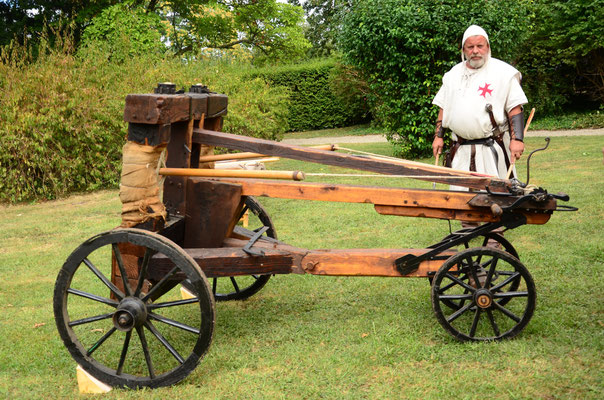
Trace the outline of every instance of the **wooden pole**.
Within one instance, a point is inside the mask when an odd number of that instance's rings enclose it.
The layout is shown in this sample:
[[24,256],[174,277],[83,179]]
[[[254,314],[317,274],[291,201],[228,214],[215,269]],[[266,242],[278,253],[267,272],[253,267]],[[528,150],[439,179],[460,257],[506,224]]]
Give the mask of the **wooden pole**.
[[[266,155],[258,153],[248,152],[240,152],[242,153],[221,154],[215,155],[211,155],[200,157],[200,162],[208,162],[214,161],[233,160],[266,157]],[[328,145],[324,145],[312,146],[309,147],[315,149],[333,151],[337,150],[337,146],[332,144]]]
[[[436,156],[435,163],[435,164],[433,165],[438,166],[440,154],[440,152],[438,152]],[[433,186],[432,186],[434,190],[436,187],[436,182],[433,182]]]
[[272,179],[279,179],[300,181],[305,179],[305,174],[301,171],[277,171],[253,170],[205,169],[181,168],[160,168],[159,173],[160,175],[169,176],[184,176],[207,177],[234,178],[249,178]]
[[[526,134],[531,123],[535,112],[535,108],[532,108],[532,109],[526,123],[524,131],[524,136],[522,137],[526,137]],[[513,154],[511,156],[511,163],[509,168],[507,172],[506,179],[510,179],[512,171],[514,167],[516,161]]]

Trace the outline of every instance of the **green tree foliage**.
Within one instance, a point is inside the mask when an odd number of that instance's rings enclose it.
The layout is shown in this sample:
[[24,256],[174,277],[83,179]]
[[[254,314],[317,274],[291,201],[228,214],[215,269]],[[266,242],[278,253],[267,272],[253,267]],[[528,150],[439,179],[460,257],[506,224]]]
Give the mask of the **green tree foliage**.
[[[22,42],[27,35],[33,35],[32,39],[36,41],[46,26],[50,25],[56,29],[66,21],[74,22],[72,29],[76,43],[82,30],[90,20],[100,13],[103,9],[119,2],[118,0],[95,0],[91,1],[71,0],[7,0],[0,2],[0,45],[7,45],[15,38]],[[54,37],[46,38],[52,40]]]
[[531,34],[522,50],[522,56],[519,62],[533,101],[542,112],[558,112],[571,101],[594,100],[600,104],[604,103],[604,0],[549,1],[539,0],[535,4],[530,28]]
[[[259,63],[288,62],[302,58],[310,47],[310,43],[303,37],[303,10],[299,7],[270,0],[130,0],[119,2],[114,0],[74,1],[23,0],[25,1],[0,1],[0,45],[7,45],[16,35],[23,40],[30,34],[35,43],[45,23],[55,28],[63,21],[74,21],[74,44],[78,48],[81,31],[89,26],[94,19],[96,27],[95,37],[108,36],[109,29],[122,34],[110,34],[123,37],[126,32],[132,47],[139,46],[133,42],[144,41],[143,47],[149,45],[150,35],[144,30],[144,26],[156,26],[154,19],[158,16],[163,20],[163,32],[173,52],[179,56],[197,57],[208,54],[221,56],[233,49]],[[134,26],[112,24],[109,17],[115,17],[116,21],[133,22]]]
[[302,6],[305,12],[307,25],[305,31],[305,37],[309,40],[312,46],[308,54],[313,57],[320,57],[329,56],[336,52],[336,47],[337,37],[340,31],[343,15],[350,10],[353,4],[353,0],[307,0],[303,1],[297,0],[288,0],[292,4]]
[[431,103],[441,84],[442,75],[460,60],[461,39],[466,27],[474,23],[483,26],[490,35],[493,56],[513,63],[519,46],[523,43],[527,11],[524,3],[516,0],[485,0],[479,4],[473,0],[358,0],[344,19],[340,45],[346,60],[362,71],[371,91],[369,98],[371,102],[374,114],[389,132],[388,138],[405,157],[413,157],[430,153],[437,110]]
[[90,24],[86,28],[83,33],[81,45],[84,49],[91,46],[96,47],[102,46],[106,48],[108,53],[114,61],[123,61],[131,57],[147,54],[162,54],[166,49],[161,39],[163,33],[160,17],[156,14],[146,12],[141,6],[129,6],[125,4],[118,4],[104,9],[99,15],[92,19]]
[[187,54],[198,55],[204,50],[203,54],[214,54],[207,49],[222,50],[234,49],[250,53],[254,61],[260,63],[284,61],[290,62],[303,57],[311,44],[304,38],[302,27],[303,13],[302,8],[270,0],[233,0],[229,1],[208,1],[190,2],[189,7],[185,8],[172,5],[168,2],[158,11],[169,22],[168,31],[171,47],[176,54],[182,55]]

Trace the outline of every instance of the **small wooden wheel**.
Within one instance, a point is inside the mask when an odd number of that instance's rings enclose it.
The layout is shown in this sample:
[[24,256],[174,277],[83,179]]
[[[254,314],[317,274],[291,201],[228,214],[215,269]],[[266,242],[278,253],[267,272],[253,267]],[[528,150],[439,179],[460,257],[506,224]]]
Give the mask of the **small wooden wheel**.
[[[479,247],[487,247],[489,243],[497,244],[499,249],[503,250],[516,258],[520,259],[519,255],[517,251],[514,247],[501,233],[495,232],[489,232],[484,235],[476,237],[470,240],[465,242],[458,247],[460,251],[464,249]],[[463,229],[456,232],[456,233],[460,233],[467,229]],[[450,238],[453,234],[446,236],[445,239]]]
[[[502,234],[495,232],[490,232],[484,235],[476,237],[463,243],[458,247],[458,251],[462,251],[464,249],[479,247],[486,247],[489,243],[497,245],[502,250],[508,253],[519,260],[520,258],[517,251],[514,247]],[[459,301],[449,300],[444,300],[442,303],[453,309],[459,309]],[[520,280],[516,280],[511,283],[511,290],[517,289]],[[498,302],[503,306],[509,300],[504,298]],[[430,284],[433,284],[433,278],[429,278]],[[449,234],[445,239],[452,237]],[[457,232],[462,232],[462,230]]]
[[[62,340],[76,362],[97,379],[112,386],[137,388],[166,386],[174,384],[185,378],[196,367],[211,343],[215,317],[214,301],[207,279],[194,260],[172,241],[154,233],[137,229],[117,229],[96,235],[79,246],[68,258],[59,273],[55,286],[53,306],[57,327]],[[178,283],[187,279],[197,298],[182,300]],[[168,272],[161,278],[151,278],[156,257],[161,257]],[[140,270],[139,278],[128,279],[128,268],[133,265]],[[111,283],[112,269],[119,271],[119,283]],[[139,253],[141,257],[132,256],[132,249]]]
[[[253,275],[249,276],[243,276],[224,278],[212,278],[212,289],[216,301],[241,300],[248,298],[256,293],[266,285],[272,275]],[[247,210],[251,213],[249,219],[250,229],[257,231],[265,226],[269,227],[265,234],[269,237],[276,239],[277,237],[275,228],[270,217],[266,211],[257,200],[252,197],[247,197],[240,218]]]
[[[512,338],[522,331],[532,317],[536,302],[536,292],[533,280],[528,271],[519,260],[502,250],[484,247],[465,250],[449,258],[441,267],[434,277],[431,294],[433,309],[439,323],[458,340],[486,341]],[[454,302],[455,307],[450,307],[450,302]]]

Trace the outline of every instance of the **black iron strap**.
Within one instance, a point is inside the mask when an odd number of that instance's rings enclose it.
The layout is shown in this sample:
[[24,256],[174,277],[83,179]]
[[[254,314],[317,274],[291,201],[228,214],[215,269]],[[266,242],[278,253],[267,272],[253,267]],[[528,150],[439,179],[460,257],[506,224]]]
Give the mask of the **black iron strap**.
[[269,228],[268,226],[265,226],[260,229],[252,236],[248,242],[243,248],[242,250],[247,254],[251,256],[264,256],[265,254],[262,250],[258,251],[252,250],[251,248],[254,244]]

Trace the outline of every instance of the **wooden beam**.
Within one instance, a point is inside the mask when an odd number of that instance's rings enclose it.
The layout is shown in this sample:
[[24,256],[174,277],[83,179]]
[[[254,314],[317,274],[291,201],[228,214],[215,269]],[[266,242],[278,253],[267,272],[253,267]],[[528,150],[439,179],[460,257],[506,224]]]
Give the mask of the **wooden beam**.
[[[289,182],[249,179],[225,178],[221,180],[242,185],[242,196],[259,196],[290,199],[373,204],[377,212],[384,215],[391,215],[482,222],[493,222],[499,220],[500,215],[494,214],[492,205],[509,206],[519,197],[506,197],[464,192],[437,190],[362,186],[308,182]],[[555,200],[551,200],[544,203],[528,202],[516,211],[526,216],[528,224],[543,224],[547,222],[556,206]]]
[[459,210],[439,208],[415,207],[409,207],[385,205],[376,205],[374,207],[377,212],[382,215],[389,215],[440,219],[453,220],[457,220],[469,222],[495,222],[499,220],[499,218],[491,214],[489,209],[473,210]]
[[[256,256],[252,257],[248,255],[240,248],[187,248],[183,250],[190,255],[197,263],[203,271],[207,278],[233,276],[264,274],[286,274],[291,273],[292,263],[292,257],[286,252],[275,250],[264,249],[264,256]],[[151,260],[149,267],[149,278],[155,280],[159,280],[169,272],[175,265],[163,254],[157,254]],[[177,276],[176,279],[183,279],[183,276]]]
[[190,119],[190,97],[183,95],[149,94],[131,94],[126,96],[124,115],[124,120],[130,123],[153,124],[168,124],[181,121],[185,121]]
[[336,202],[361,203],[416,207],[443,208],[453,209],[470,210],[476,209],[467,204],[475,195],[475,193],[420,189],[410,189],[386,187],[362,186],[338,184],[330,184],[311,182],[291,182],[254,179],[220,178],[221,181],[236,183],[242,185],[242,195],[305,200],[312,200]]
[[456,251],[447,251],[439,254],[445,258],[436,260],[429,260],[421,262],[417,270],[407,275],[402,275],[395,266],[395,259],[410,254],[417,256],[429,251],[425,249],[330,249],[328,250],[311,250],[302,260],[302,266],[307,273],[315,275],[342,276],[368,276],[391,277],[427,277],[438,270],[447,257],[454,255]]
[[[292,264],[291,273],[333,276],[369,276],[392,277],[426,277],[438,270],[446,258],[457,253],[453,249],[441,253],[438,260],[430,260],[422,262],[417,270],[407,275],[402,275],[395,266],[395,259],[410,254],[417,256],[425,253],[429,249],[328,249],[310,250],[291,246],[276,240],[261,240],[255,243],[253,248],[265,251],[279,251],[289,254],[292,258]],[[226,239],[223,245],[237,248],[246,244],[246,240]]]
[[487,175],[464,171],[452,170],[448,168],[403,160],[395,162],[390,160],[337,153],[300,146],[289,145],[272,141],[202,129],[195,129],[193,135],[193,141],[211,145],[293,159],[385,174],[396,175],[403,175],[422,180],[455,185],[484,190],[486,186],[493,192],[507,191],[507,187],[511,185],[511,181]]

